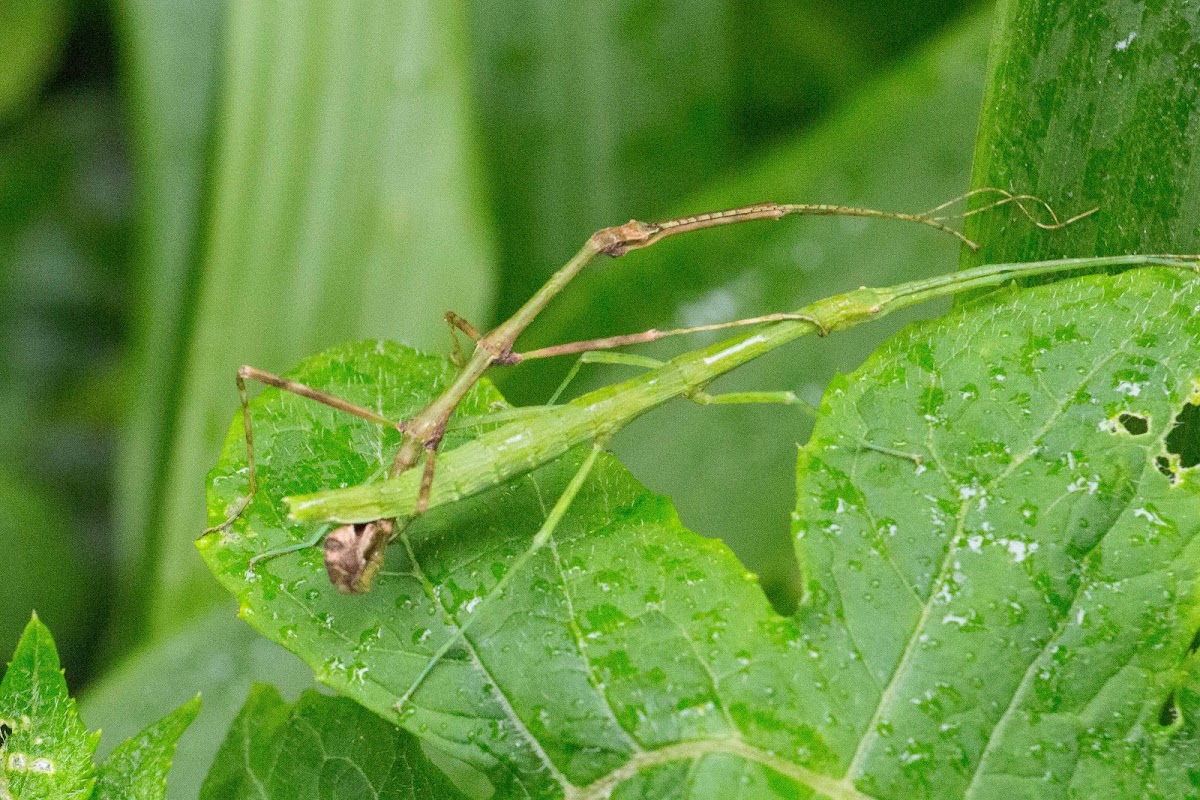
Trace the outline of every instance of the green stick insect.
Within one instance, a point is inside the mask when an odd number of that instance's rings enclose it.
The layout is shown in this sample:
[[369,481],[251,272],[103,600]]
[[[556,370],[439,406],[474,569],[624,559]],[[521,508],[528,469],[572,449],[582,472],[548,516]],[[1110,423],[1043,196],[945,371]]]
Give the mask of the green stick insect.
[[[337,397],[248,365],[239,369],[236,380],[242,406],[250,492],[223,523],[208,530],[221,530],[237,519],[258,490],[258,483],[246,380],[255,380],[401,432],[403,441],[388,473],[391,480],[410,472],[424,455],[424,464],[412,509],[401,516],[404,522],[423,513],[434,503],[445,502],[444,491],[432,492],[438,451],[453,411],[491,366],[516,364],[526,360],[576,353],[583,354],[549,403],[553,404],[584,362],[630,363],[654,369],[661,364],[634,356],[602,353],[609,349],[679,335],[802,319],[803,314],[773,314],[700,327],[663,331],[658,330],[562,345],[524,353],[514,353],[515,340],[560,291],[599,254],[617,257],[681,233],[760,219],[778,219],[789,215],[870,217],[919,223],[956,237],[974,250],[978,246],[945,223],[952,218],[970,216],[1011,202],[1037,226],[1048,229],[1061,228],[1094,211],[1061,221],[1051,207],[1036,198],[996,189],[978,189],[916,215],[828,204],[760,204],[655,223],[636,221],[595,232],[572,259],[557,271],[512,317],[485,335],[453,312],[445,314],[452,333],[461,331],[475,341],[475,351],[465,363],[455,334],[454,353],[462,368],[452,385],[414,417],[399,423]],[[382,559],[383,549],[404,529],[391,518],[381,518],[366,524],[343,526],[333,530],[325,541],[326,565],[331,580],[340,591],[352,593],[365,591]],[[756,393],[711,398],[696,387],[683,390],[683,395],[700,402],[795,402],[794,396]],[[947,208],[980,194],[992,195],[991,202],[963,214],[942,214]],[[258,561],[317,545],[324,536],[323,531],[312,541],[261,555]],[[1041,222],[1026,203],[1037,204],[1051,222]],[[524,415],[537,409],[525,409],[517,413]],[[493,415],[488,422],[501,421]]]
[[[446,315],[450,324],[475,339],[475,351],[450,387],[413,418],[400,423],[310,387],[247,366],[238,371],[237,381],[242,403],[251,497],[257,489],[252,432],[245,381],[252,378],[401,432],[405,438],[386,478],[353,487],[285,498],[292,519],[319,525],[311,538],[252,558],[251,571],[263,560],[324,543],[325,563],[331,582],[343,593],[365,592],[382,563],[384,551],[409,522],[430,509],[475,495],[556,459],[578,446],[591,444],[590,451],[526,548],[483,599],[481,607],[495,600],[551,537],[585,482],[608,438],[635,418],[678,397],[704,404],[770,402],[803,405],[792,392],[745,392],[713,396],[704,390],[717,377],[809,333],[826,336],[927,300],[1000,285],[1018,279],[1113,267],[1166,266],[1196,270],[1200,259],[1194,256],[1134,255],[993,265],[884,288],[863,288],[821,300],[797,310],[695,328],[641,333],[570,343],[519,354],[512,349],[517,337],[564,286],[598,254],[618,256],[681,232],[751,220],[805,214],[869,216],[914,221],[952,234],[974,246],[936,214],[949,205],[911,215],[832,206],[766,204],[654,224],[636,222],[600,231],[511,318],[485,336],[454,315]],[[511,410],[455,422],[456,426],[501,423],[498,427],[438,458],[438,448],[458,403],[490,367],[567,354],[582,354],[568,381],[583,362],[632,363],[647,369],[640,376],[587,393],[565,404]],[[713,345],[680,355],[665,362],[601,352],[610,348],[682,334],[740,327],[752,329]],[[971,213],[1014,202],[1037,226],[1052,229],[1067,225],[1092,211],[1060,222],[1046,206],[1053,222],[1039,222],[1023,203],[1037,199],[989,189],[1001,198]],[[400,701],[402,706],[469,627],[469,620],[433,656]],[[919,457],[864,441],[862,446],[919,462]],[[246,498],[220,528],[230,524],[250,500]],[[423,470],[413,469],[424,454]]]

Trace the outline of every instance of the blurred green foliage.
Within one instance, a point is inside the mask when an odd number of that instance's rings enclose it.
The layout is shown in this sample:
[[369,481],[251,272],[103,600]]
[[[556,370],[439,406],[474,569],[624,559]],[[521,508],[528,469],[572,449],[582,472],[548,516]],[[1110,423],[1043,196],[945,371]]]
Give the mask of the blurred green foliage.
[[4,68],[0,73],[0,124],[4,124],[28,110],[42,85],[57,66],[67,29],[69,6],[68,0],[8,0],[0,6],[0,51],[5,54]]
[[[192,692],[216,674],[300,684],[291,663],[267,657],[254,662],[200,645],[214,641],[247,648],[190,543],[204,524],[202,484],[236,404],[232,372],[242,361],[275,371],[343,338],[379,335],[442,351],[448,342],[440,317],[450,307],[483,326],[514,307],[594,229],[618,222],[767,199],[871,203],[907,211],[934,204],[965,187],[983,69],[988,9],[965,0],[936,0],[917,12],[897,1],[772,0],[750,6],[728,0],[613,0],[584,4],[499,0],[312,2],[299,14],[216,0],[29,2],[8,3],[0,20],[11,64],[0,84],[0,428],[1,545],[17,554],[0,572],[12,602],[0,614],[0,650],[10,647],[33,605],[55,630],[72,681],[91,679],[123,654],[165,664]],[[895,227],[818,221],[713,235],[602,268],[573,290],[529,338],[537,342],[767,310],[856,282],[900,279],[908,268],[952,253],[954,244],[915,230],[890,246]],[[765,421],[804,437],[808,424],[761,411],[671,411],[617,445],[637,473],[678,499],[685,521],[702,532],[724,535],[786,605],[796,573],[786,537],[793,454],[753,438]],[[91,724],[128,730],[182,700],[168,692],[145,694],[145,713],[127,714],[139,685],[128,665],[109,676],[86,709]],[[849,342],[808,369],[796,354],[740,379],[756,388],[799,388],[812,400],[829,371],[851,366],[870,349],[866,339]],[[543,400],[563,364],[500,376],[517,400]],[[195,734],[218,742],[240,699],[205,706]],[[708,486],[735,480],[745,487],[736,497],[714,498]],[[190,658],[171,662],[181,642],[193,642]],[[211,749],[193,757],[200,774]]]
[[[591,230],[633,215],[651,216],[688,207],[684,198],[706,185],[725,186],[736,171],[761,171],[759,153],[803,147],[804,131],[958,14],[966,2],[944,0],[915,15],[896,3],[771,2],[746,9],[727,0],[615,0],[583,5],[498,2],[358,4],[350,14],[318,2],[302,15],[273,16],[266,7],[136,0],[19,1],[3,9],[8,70],[0,87],[0,288],[3,299],[0,422],[9,539],[22,538],[9,584],[21,601],[0,629],[0,650],[36,604],[55,627],[73,678],[85,677],[101,630],[116,631],[107,652],[123,653],[155,625],[170,631],[213,601],[189,543],[203,518],[199,484],[234,402],[231,368],[243,360],[280,371],[321,346],[356,335],[386,335],[441,349],[440,312],[448,305],[484,324],[514,305]],[[755,193],[751,180],[739,190],[700,192],[709,203]],[[596,321],[628,328],[649,316],[635,310],[625,322],[613,313]],[[62,579],[59,591],[37,577],[48,563]],[[830,185],[827,199],[858,200]]]
[[[236,621],[190,543],[204,525],[203,481],[236,405],[232,371],[243,361],[277,372],[337,340],[377,335],[443,351],[442,312],[451,307],[482,327],[512,310],[597,227],[763,200],[856,203],[915,212],[966,189],[984,85],[991,5],[966,0],[934,0],[917,8],[897,0],[600,0],[584,4],[520,0],[318,0],[291,14],[272,4],[187,0],[13,0],[0,6],[0,341],[0,548],[11,555],[1,567],[0,651],[9,652],[34,606],[54,631],[73,682],[95,679],[120,656],[130,659],[101,677],[82,706],[89,725],[131,734],[202,688],[210,699],[180,751],[172,797],[192,797],[252,678],[299,691],[310,674]],[[1195,82],[1163,80],[1197,59],[1187,12],[1115,1],[1077,6],[1078,26],[1052,25],[1054,3],[1002,3],[1005,58],[995,57],[973,180],[1039,192],[1069,212],[1105,199],[1106,216],[1057,237],[1008,236],[1010,215],[983,216],[972,223],[988,260],[1133,249],[1195,249],[1196,205],[1179,202],[1194,182]],[[894,282],[951,262],[957,245],[928,232],[857,220],[806,220],[700,234],[592,270],[529,332],[528,345],[776,311],[855,284]],[[725,538],[784,608],[795,600],[797,572],[788,536],[795,442],[807,437],[809,422],[776,409],[698,409],[681,404],[632,427],[614,444],[619,457],[653,489],[671,495],[689,528]],[[875,329],[782,352],[732,378],[720,388],[793,389],[815,401],[830,375],[856,366],[888,330]],[[543,402],[568,364],[529,365],[497,376],[510,400]],[[1132,188],[1165,200],[1145,225]],[[1101,43],[1090,49],[1063,45],[1067,29]],[[1065,74],[1087,85],[1077,98],[1059,92]],[[1104,175],[1130,175],[1130,185],[1111,186]],[[1078,170],[1089,178],[1083,194],[1073,191]]]
[[121,421],[119,380],[131,283],[126,266],[131,251],[132,215],[129,200],[130,175],[121,150],[120,118],[112,88],[82,87],[50,97],[0,141],[0,339],[0,485],[5,513],[0,521],[0,546],[13,555],[0,566],[0,581],[16,595],[0,609],[0,649],[11,646],[35,607],[62,641],[63,657],[75,676],[87,675],[85,639],[110,609],[111,593],[88,590],[111,581],[109,504],[114,430]]

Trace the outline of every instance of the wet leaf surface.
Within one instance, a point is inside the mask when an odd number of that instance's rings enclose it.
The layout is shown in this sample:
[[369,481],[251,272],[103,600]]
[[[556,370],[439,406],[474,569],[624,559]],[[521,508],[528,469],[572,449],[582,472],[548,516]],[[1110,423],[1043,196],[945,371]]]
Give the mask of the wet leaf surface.
[[[779,617],[725,546],[686,531],[666,499],[648,493],[612,458],[602,461],[551,542],[494,604],[481,599],[520,554],[575,468],[571,457],[424,517],[394,547],[372,592],[344,597],[327,584],[318,549],[265,562],[248,575],[249,556],[311,535],[282,517],[282,496],[365,481],[389,461],[396,438],[297,398],[266,392],[253,406],[263,489],[230,531],[202,539],[201,550],[220,580],[238,596],[247,622],[306,659],[323,682],[486,773],[502,795],[545,797],[832,797],[1183,796],[1200,749],[1193,720],[1198,694],[1191,648],[1200,615],[1196,591],[1200,480],[1186,467],[1170,478],[1154,467],[1177,416],[1198,390],[1200,284],[1180,271],[1142,270],[999,293],[899,333],[853,374],[835,379],[827,391],[813,440],[801,451],[795,531],[806,591],[795,617]],[[336,349],[305,362],[293,376],[403,420],[449,380],[447,364],[396,346],[370,343]],[[246,491],[240,420],[235,420],[221,462],[210,476],[210,519],[218,522]],[[433,653],[449,640],[455,643],[423,682],[413,686]],[[484,386],[464,411],[475,414],[498,399]],[[1135,434],[1119,423],[1123,414],[1144,418],[1147,431]]]
[[422,754],[417,740],[349,700],[324,696],[309,690],[294,704],[287,704],[272,686],[256,685],[234,723],[200,794],[201,800],[284,800],[292,798],[331,800],[456,800],[463,797]]
[[162,800],[166,794],[166,780],[177,741],[198,713],[200,702],[197,696],[117,747],[98,771],[92,761],[101,733],[89,733],[78,713],[75,701],[70,697],[51,633],[35,615],[27,626],[0,684],[0,797],[4,800],[116,800]]
[[50,631],[34,616],[24,631],[0,684],[0,725],[7,733],[0,748],[0,797],[27,798],[84,799],[90,797],[95,783],[95,770],[91,760],[99,738],[98,734],[89,734],[78,714],[74,700],[70,697]]

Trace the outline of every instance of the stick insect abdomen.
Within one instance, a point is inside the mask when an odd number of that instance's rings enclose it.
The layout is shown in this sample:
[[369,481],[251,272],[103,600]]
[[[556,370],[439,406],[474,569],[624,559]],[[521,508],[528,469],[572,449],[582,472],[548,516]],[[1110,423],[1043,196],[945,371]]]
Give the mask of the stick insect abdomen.
[[[428,508],[458,501],[503,483],[558,458],[577,445],[594,440],[601,433],[596,420],[604,420],[607,428],[611,423],[612,402],[571,403],[538,415],[536,419],[510,422],[439,457],[437,475],[431,490]],[[296,520],[341,523],[371,522],[378,519],[412,517],[416,511],[421,475],[415,470],[377,483],[287,498],[291,515]],[[630,396],[621,397],[625,409],[639,413],[649,409],[630,405]]]

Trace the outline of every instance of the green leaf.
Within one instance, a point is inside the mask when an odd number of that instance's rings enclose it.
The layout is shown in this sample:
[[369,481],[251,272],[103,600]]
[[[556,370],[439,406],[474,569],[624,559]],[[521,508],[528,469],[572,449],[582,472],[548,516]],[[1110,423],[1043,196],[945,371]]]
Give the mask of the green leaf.
[[7,800],[86,800],[153,800],[165,797],[166,777],[177,741],[195,717],[200,705],[198,696],[116,748],[97,774],[92,762],[101,734],[88,732],[69,694],[50,631],[33,615],[0,685],[0,798]]
[[61,49],[67,35],[69,7],[65,0],[10,0],[0,5],[0,52],[5,52],[5,69],[0,72],[0,124],[5,124],[35,98],[37,93],[58,64]]
[[205,524],[194,493],[222,436],[236,368],[244,362],[275,371],[331,343],[365,335],[401,335],[415,344],[443,344],[448,336],[440,312],[447,307],[478,320],[487,307],[491,287],[489,234],[479,210],[480,196],[467,103],[466,22],[461,2],[360,4],[349,9],[329,0],[291,11],[254,4],[229,5],[214,155],[206,175],[210,186],[199,274],[194,282],[186,363],[175,385],[179,406],[165,423],[172,434],[150,553],[159,582],[152,607],[152,627],[167,632],[213,602],[220,593],[195,556],[192,543]]
[[[576,465],[567,458],[489,492],[434,511],[404,531],[367,596],[343,596],[327,584],[318,548],[268,561],[247,573],[248,557],[311,536],[284,520],[282,496],[364,481],[389,462],[395,437],[307,402],[269,390],[252,405],[263,487],[233,528],[200,541],[206,559],[258,630],[302,656],[328,685],[488,774],[500,796],[563,797],[749,796],[862,798],[1048,796],[1182,797],[1200,752],[1194,710],[1200,691],[1191,645],[1200,620],[1200,480],[1195,469],[1160,469],[1171,429],[1186,403],[1200,396],[1200,282],[1177,271],[1141,270],[996,293],[937,321],[910,327],[828,391],[812,442],[802,451],[795,530],[806,577],[804,601],[794,617],[779,617],[724,545],[686,531],[665,499],[645,492],[613,459],[603,459],[552,539],[496,603],[481,600],[527,545]],[[447,367],[394,346],[368,344],[342,348],[307,361],[292,376],[401,420],[448,379]],[[235,420],[221,461],[209,480],[210,516],[219,520],[246,492],[241,423]],[[436,650],[452,645],[422,683],[418,677]]]
[[[939,323],[936,337],[915,330],[892,339],[860,372],[831,384],[821,424],[802,454],[797,529],[811,616],[841,619],[841,635],[821,643],[851,651],[868,724],[850,771],[869,796],[1183,797],[1200,750],[1195,722],[1170,711],[1180,690],[1194,691],[1192,642],[1200,623],[1200,477],[1195,470],[1163,474],[1166,440],[1185,403],[1200,396],[1200,284],[1192,277],[1143,269],[1111,279],[1085,277],[1030,292],[1008,289]],[[918,454],[922,465],[884,453],[864,451],[862,443]]]
[[257,685],[253,689],[219,753],[201,792],[201,800],[236,800],[246,798],[281,800],[285,798],[403,800],[424,798],[452,800],[463,797],[428,760],[413,737],[348,700],[306,691],[295,705],[286,704],[272,686]]
[[976,149],[973,185],[1014,188],[1040,196],[1068,215],[1096,207],[1094,216],[1050,236],[1014,223],[1016,215],[983,215],[973,218],[968,232],[985,245],[979,253],[965,256],[966,265],[1049,258],[1146,252],[1195,252],[1200,246],[1200,207],[1194,187],[1200,184],[1200,162],[1194,156],[1200,146],[1200,85],[1196,78],[1200,47],[1200,31],[1193,8],[1177,3],[1141,4],[1112,0],[1083,4],[1062,0],[1005,0],[998,9],[997,36]]
[[[1200,186],[1200,162],[1193,156],[1200,148],[1200,84],[1196,79],[1200,53],[1200,27],[1191,8],[1175,3],[1141,5],[1113,0],[1084,4],[1060,0],[1007,0],[998,9],[997,35],[976,149],[973,185],[1017,187],[1047,199],[1068,215],[1096,207],[1094,215],[1049,236],[1015,228],[1007,214],[972,217],[967,231],[984,245],[980,253],[964,256],[964,267],[978,263],[1143,252],[1195,253],[1200,250],[1200,205],[1195,187]],[[1200,427],[1191,426],[1189,448],[1200,449]]]
[[[554,303],[521,343],[526,348],[654,328],[682,327],[786,310],[859,285],[882,285],[925,275],[953,259],[959,243],[940,234],[891,222],[838,219],[789,219],[688,235],[595,267]],[[967,187],[990,30],[990,14],[979,13],[952,28],[897,69],[858,94],[853,101],[816,129],[687,200],[677,199],[670,211],[679,215],[765,201],[855,204],[894,210],[919,211],[956,196]],[[808,416],[771,407],[690,407],[685,404],[632,426],[613,443],[616,454],[656,490],[673,497],[690,528],[724,539],[789,608],[800,593],[787,526],[796,443],[805,441],[812,426]],[[799,342],[717,384],[721,391],[791,389],[815,405],[831,376],[858,366],[879,342],[879,330],[855,330],[828,340]],[[561,358],[556,365],[531,363],[499,374],[500,388],[517,403],[544,403],[570,364]],[[647,350],[657,356],[719,339],[715,333]],[[593,366],[584,374],[606,383],[625,372]],[[882,323],[888,333],[915,316],[911,314]],[[643,210],[629,207],[618,220]]]
[[99,749],[102,756],[124,739],[138,736],[138,732],[200,691],[204,699],[203,708],[173,756],[167,797],[173,800],[196,800],[201,783],[254,681],[270,681],[291,697],[313,685],[311,671],[298,659],[262,637],[234,617],[232,610],[224,603],[194,620],[178,632],[134,653],[85,691],[80,702],[81,712],[92,725],[103,728],[105,734]]
[[22,800],[61,800],[90,798],[95,780],[92,759],[99,738],[98,734],[89,734],[79,717],[74,700],[70,698],[53,640],[48,629],[34,616],[26,628],[0,685],[0,730],[7,730],[0,751],[0,797]]
[[162,533],[158,511],[162,505],[173,418],[184,368],[191,315],[180,312],[193,304],[200,246],[205,165],[215,125],[218,70],[222,52],[223,4],[216,0],[120,0],[112,4],[125,68],[123,73],[136,184],[138,250],[134,253],[138,278],[132,311],[132,343],[125,401],[125,418],[117,453],[115,518],[121,581],[112,639],[124,645],[134,642],[150,611],[144,593],[153,580],[155,548]]
[[119,746],[100,768],[93,800],[161,800],[167,795],[167,776],[178,740],[193,721],[200,709],[200,699],[198,695],[170,714]]

